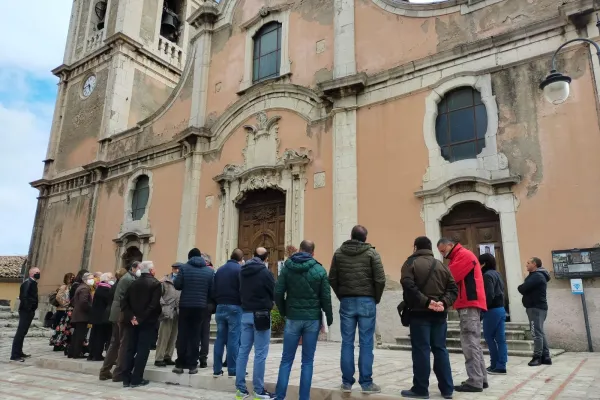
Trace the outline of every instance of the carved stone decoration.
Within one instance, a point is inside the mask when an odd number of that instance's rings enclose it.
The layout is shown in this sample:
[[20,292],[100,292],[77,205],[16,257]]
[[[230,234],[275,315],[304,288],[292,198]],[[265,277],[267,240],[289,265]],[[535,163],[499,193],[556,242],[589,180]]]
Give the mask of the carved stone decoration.
[[[312,161],[312,153],[308,148],[286,149],[279,156],[278,122],[281,116],[274,116],[270,117],[262,111],[256,114],[256,125],[245,125],[246,134],[246,146],[243,152],[245,162],[241,165],[235,165],[229,164],[225,166],[222,173],[213,179],[221,185],[222,196],[218,199],[222,202],[219,211],[219,230],[217,240],[217,262],[221,263],[226,261],[229,254],[237,244],[239,220],[240,216],[236,205],[244,196],[246,192],[272,188],[286,192],[285,227],[285,237],[286,245],[302,241],[303,229],[304,197],[306,182],[305,174],[306,166]],[[268,219],[268,213],[261,216]]]
[[325,172],[318,172],[314,174],[314,179],[313,177],[314,182],[313,187],[316,189],[325,187]]
[[272,218],[276,215],[276,211],[277,211],[275,207],[270,207],[266,208],[262,208],[258,209],[253,213],[252,218],[258,220],[268,220]]

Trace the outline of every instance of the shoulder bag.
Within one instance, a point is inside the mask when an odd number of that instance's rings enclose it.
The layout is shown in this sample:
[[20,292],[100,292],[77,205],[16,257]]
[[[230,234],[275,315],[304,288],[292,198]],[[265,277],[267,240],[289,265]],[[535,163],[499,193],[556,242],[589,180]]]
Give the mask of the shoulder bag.
[[[410,319],[412,308],[407,305],[405,301],[403,301],[397,306],[397,310],[401,320],[402,325],[406,327],[410,326]],[[438,260],[434,258],[432,265],[430,268],[427,278],[424,280],[422,285],[417,284],[417,288],[422,292],[424,286],[428,281],[432,275],[437,265]]]

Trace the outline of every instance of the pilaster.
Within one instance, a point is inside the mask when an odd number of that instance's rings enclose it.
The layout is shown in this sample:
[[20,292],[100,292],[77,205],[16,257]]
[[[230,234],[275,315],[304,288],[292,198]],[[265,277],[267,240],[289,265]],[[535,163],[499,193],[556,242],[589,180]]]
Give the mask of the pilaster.
[[47,166],[44,171],[44,178],[48,179],[54,175],[54,168],[53,161],[56,159],[58,146],[62,129],[62,123],[63,119],[61,117],[64,113],[67,83],[62,75],[58,86],[58,90],[53,117],[48,147],[45,162]]
[[[338,96],[334,99],[333,136],[333,157],[334,161],[333,174],[333,215],[334,249],[341,245],[349,236],[351,229],[358,221],[357,185],[356,124],[356,109],[357,101],[356,90],[352,89],[345,93],[348,88],[345,84]],[[356,74],[355,41],[355,5],[354,0],[334,0],[334,7],[334,81],[339,81],[343,78]]]

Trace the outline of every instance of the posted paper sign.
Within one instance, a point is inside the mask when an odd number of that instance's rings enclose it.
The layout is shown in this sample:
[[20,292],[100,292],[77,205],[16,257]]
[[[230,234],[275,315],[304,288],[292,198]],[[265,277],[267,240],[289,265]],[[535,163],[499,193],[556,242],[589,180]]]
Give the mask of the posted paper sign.
[[495,248],[494,244],[491,244],[487,243],[485,244],[481,244],[479,245],[480,255],[483,254],[490,254],[494,256],[495,256]]
[[583,286],[582,279],[570,279],[572,294],[583,294]]

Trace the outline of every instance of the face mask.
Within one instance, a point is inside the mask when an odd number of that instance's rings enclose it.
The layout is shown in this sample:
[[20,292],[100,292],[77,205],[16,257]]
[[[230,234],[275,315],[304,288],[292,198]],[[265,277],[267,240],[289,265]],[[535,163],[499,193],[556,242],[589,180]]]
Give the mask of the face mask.
[[39,280],[41,275],[39,274],[41,273],[36,273],[33,275],[34,279]]
[[114,280],[113,282],[112,280],[107,283],[112,286],[113,284],[114,286]]
[[178,274],[176,273],[172,273],[173,280],[174,279],[176,278]]
[[89,286],[93,286],[95,282],[95,280],[93,279],[89,279],[88,278],[87,283]]
[[140,277],[141,275],[141,270],[137,270],[136,273],[136,277]]

